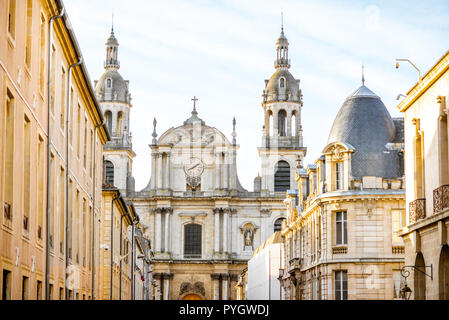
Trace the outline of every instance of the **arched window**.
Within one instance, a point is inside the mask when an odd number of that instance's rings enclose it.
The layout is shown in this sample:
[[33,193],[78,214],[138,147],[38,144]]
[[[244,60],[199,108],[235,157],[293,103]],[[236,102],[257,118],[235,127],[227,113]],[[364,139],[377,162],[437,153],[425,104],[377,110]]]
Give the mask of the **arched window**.
[[291,120],[291,124],[292,136],[296,136],[297,134],[297,128],[296,124],[297,118],[296,111],[293,111],[292,114]]
[[290,187],[290,168],[289,164],[285,161],[279,161],[276,165],[275,169],[274,184],[274,188],[275,192],[283,192],[289,189]]
[[285,79],[284,78],[280,78],[279,84],[280,88],[284,88],[285,86]]
[[116,130],[117,132],[117,136],[120,136],[122,133],[122,128],[123,116],[123,112],[121,111],[119,111],[117,115],[117,126]]
[[287,115],[285,110],[280,110],[278,114],[278,131],[280,136],[286,136],[287,122]]
[[424,274],[426,271],[424,265],[425,267],[425,262],[422,253],[418,253],[417,258],[416,256],[414,275],[414,300],[425,300],[426,298],[426,275]]
[[112,88],[112,79],[108,78],[106,81],[106,87],[108,88]]
[[112,115],[111,110],[110,112],[109,110],[105,112],[106,124],[108,130],[110,135],[112,135]]
[[104,165],[104,181],[106,185],[114,185],[114,166],[112,162],[107,160],[105,160]]
[[184,258],[201,258],[202,250],[202,227],[198,224],[191,223],[184,226]]
[[286,218],[278,218],[274,223],[274,232],[281,231],[282,229],[282,224],[285,219]]
[[268,115],[267,118],[268,116],[267,131],[269,136],[271,136],[273,133],[273,125],[274,127],[273,118],[273,114],[271,110],[268,111]]
[[439,299],[442,300],[449,300],[449,246],[445,244],[442,248],[439,261]]

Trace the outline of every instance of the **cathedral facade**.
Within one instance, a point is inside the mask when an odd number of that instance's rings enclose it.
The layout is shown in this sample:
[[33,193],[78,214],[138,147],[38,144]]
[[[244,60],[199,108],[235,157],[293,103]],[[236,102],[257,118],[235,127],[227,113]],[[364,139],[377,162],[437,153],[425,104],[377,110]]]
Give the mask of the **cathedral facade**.
[[295,184],[294,176],[296,164],[302,161],[307,149],[302,144],[301,116],[302,96],[298,81],[289,73],[288,42],[283,31],[277,42],[277,54],[274,73],[270,79],[265,81],[262,106],[265,117],[261,147],[258,148],[262,163],[261,174],[254,179],[254,191],[248,191],[240,184],[237,172],[237,153],[238,149],[235,118],[232,122],[233,128],[231,141],[215,127],[209,125],[199,117],[194,97],[192,114],[180,126],[172,127],[158,137],[155,118],[153,137],[150,145],[151,159],[151,179],[142,191],[134,191],[134,182],[131,173],[133,153],[129,131],[129,113],[131,106],[128,84],[119,73],[118,42],[113,33],[106,42],[107,54],[104,74],[96,83],[96,92],[113,139],[105,148],[105,181],[126,193],[127,200],[132,201],[140,218],[146,226],[145,234],[151,241],[154,257],[153,278],[157,287],[154,298],[163,300],[174,299],[236,299],[236,288],[239,273],[245,268],[255,249],[275,231],[280,230],[282,222],[286,215],[284,201],[285,191]]

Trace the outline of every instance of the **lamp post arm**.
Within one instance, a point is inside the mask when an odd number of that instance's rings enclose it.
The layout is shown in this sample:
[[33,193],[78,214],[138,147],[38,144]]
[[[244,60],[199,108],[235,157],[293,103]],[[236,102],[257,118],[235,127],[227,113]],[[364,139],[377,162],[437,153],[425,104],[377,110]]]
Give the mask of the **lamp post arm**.
[[396,59],[396,61],[404,61],[409,62],[418,72],[420,81],[422,78],[420,69],[410,60],[408,59]]
[[[405,268],[411,268],[420,272],[427,276],[433,280],[433,266],[432,264],[429,266],[403,266],[400,271],[402,276],[406,279],[410,274],[410,271]],[[425,271],[421,270],[422,267],[425,270],[426,268],[430,268],[430,275],[425,272]]]

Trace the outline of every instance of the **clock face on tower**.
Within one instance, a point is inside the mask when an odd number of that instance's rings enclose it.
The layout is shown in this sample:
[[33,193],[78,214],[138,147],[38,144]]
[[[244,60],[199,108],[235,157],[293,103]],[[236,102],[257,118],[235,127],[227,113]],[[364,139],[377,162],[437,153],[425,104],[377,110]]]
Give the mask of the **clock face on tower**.
[[186,174],[187,175],[191,177],[199,177],[202,173],[204,171],[204,167],[203,163],[200,159],[192,157],[193,158],[188,159],[184,165],[184,170]]

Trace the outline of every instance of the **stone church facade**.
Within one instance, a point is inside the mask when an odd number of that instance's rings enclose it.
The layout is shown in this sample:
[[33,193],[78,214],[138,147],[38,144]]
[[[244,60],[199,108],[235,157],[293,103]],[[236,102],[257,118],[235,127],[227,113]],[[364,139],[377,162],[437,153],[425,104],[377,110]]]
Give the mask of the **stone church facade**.
[[128,91],[128,83],[118,74],[117,40],[113,33],[106,43],[107,51],[106,71],[96,84],[97,96],[102,103],[103,111],[114,140],[105,150],[105,179],[127,194],[127,200],[133,202],[137,212],[146,225],[145,236],[150,239],[154,253],[154,264],[153,277],[157,287],[154,299],[235,299],[238,276],[245,267],[254,250],[276,230],[280,230],[286,212],[284,203],[285,191],[295,184],[294,176],[296,164],[301,162],[307,151],[302,144],[301,116],[302,98],[299,82],[289,73],[288,42],[283,31],[277,42],[276,72],[265,83],[262,106],[265,117],[261,147],[258,148],[262,164],[261,175],[254,179],[254,191],[248,191],[241,186],[237,172],[237,153],[238,149],[235,118],[233,122],[232,142],[223,133],[200,118],[196,109],[196,98],[192,99],[194,104],[192,114],[182,125],[171,128],[158,137],[155,118],[153,137],[150,145],[151,155],[151,179],[142,191],[134,191],[134,181],[131,174],[133,153],[129,128],[130,95]]

